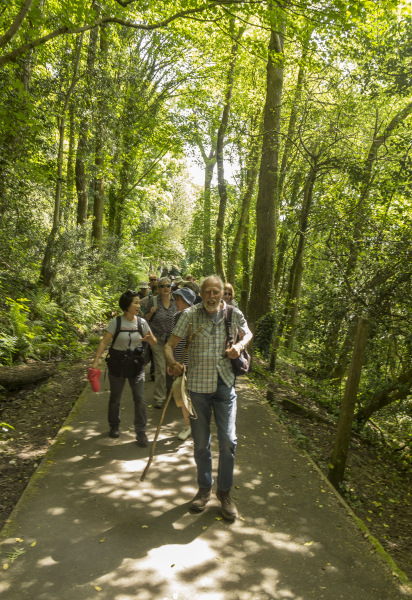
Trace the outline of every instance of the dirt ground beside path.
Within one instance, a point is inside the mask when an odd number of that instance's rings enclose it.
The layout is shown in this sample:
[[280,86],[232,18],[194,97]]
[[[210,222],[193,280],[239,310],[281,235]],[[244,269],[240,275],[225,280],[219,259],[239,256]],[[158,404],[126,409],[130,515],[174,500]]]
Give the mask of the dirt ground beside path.
[[[0,422],[10,424],[14,429],[9,429],[3,425],[0,437],[0,529],[4,525],[34,472],[51,444],[81,392],[87,384],[87,370],[90,360],[84,360],[66,367],[43,384],[0,396]],[[353,510],[367,525],[372,534],[376,537],[405,573],[412,579],[412,548],[411,531],[412,509],[412,475],[396,468],[386,457],[369,446],[357,442],[353,447],[348,470],[347,497]],[[310,454],[325,473],[335,430],[323,424],[317,423],[289,413],[284,418],[294,440]],[[279,398],[284,396],[286,390],[278,389]]]
[[91,360],[84,360],[74,364],[66,365],[63,370],[59,369],[55,375],[45,382],[18,390],[1,394],[0,400],[0,529],[4,526],[5,522],[15,506],[33,474],[55,437],[87,382],[87,370]]

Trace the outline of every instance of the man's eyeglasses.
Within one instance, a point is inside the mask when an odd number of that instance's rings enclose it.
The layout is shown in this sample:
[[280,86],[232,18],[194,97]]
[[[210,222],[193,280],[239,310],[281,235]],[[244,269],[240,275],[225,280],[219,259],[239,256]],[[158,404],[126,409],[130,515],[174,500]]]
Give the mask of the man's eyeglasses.
[[156,282],[157,280],[157,278],[149,278],[149,281]]
[[164,284],[162,285],[158,286],[161,288],[171,288],[171,285],[169,284]]

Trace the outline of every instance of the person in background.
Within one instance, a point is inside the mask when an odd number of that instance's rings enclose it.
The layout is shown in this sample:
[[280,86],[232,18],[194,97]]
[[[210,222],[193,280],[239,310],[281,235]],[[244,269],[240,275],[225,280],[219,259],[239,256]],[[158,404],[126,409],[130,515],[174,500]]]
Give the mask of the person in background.
[[182,277],[181,276],[177,276],[175,279],[174,284],[175,288],[178,289],[180,288],[184,281]]
[[224,318],[226,303],[222,301],[224,284],[216,274],[203,279],[201,286],[202,303],[185,310],[178,321],[165,347],[165,354],[168,365],[176,377],[182,374],[183,368],[174,358],[173,350],[181,340],[187,338],[190,324],[194,333],[202,326],[201,333],[192,339],[188,351],[188,390],[197,418],[190,418],[199,490],[190,503],[190,509],[194,512],[202,512],[210,500],[213,482],[211,444],[211,415],[214,414],[219,442],[219,455],[217,485],[217,497],[221,503],[223,517],[232,522],[238,515],[236,505],[231,497],[230,490],[233,484],[234,459],[237,440],[236,435],[236,402],[235,379],[230,359],[239,357],[243,349],[253,337],[242,313],[237,308],[233,309],[231,320],[234,339],[242,339],[226,349],[226,323]]
[[223,299],[226,303],[235,307],[238,307],[238,303],[235,299],[235,294],[233,286],[229,283],[224,283]]
[[176,290],[178,286],[177,286],[175,282],[176,278],[174,275],[169,275],[169,277],[171,281],[171,290],[172,292]]
[[144,310],[148,303],[150,298],[153,296],[154,297],[158,295],[159,291],[158,283],[156,280],[151,287],[151,292],[144,297],[141,301],[141,308],[142,316],[144,311]]
[[[152,283],[151,288],[150,294],[146,295],[141,301],[140,316],[144,317],[144,312],[145,308],[148,304],[149,298],[157,296],[159,292],[158,283],[156,277],[156,281]],[[149,348],[150,364],[150,376],[152,381],[156,380],[155,379],[155,365],[153,353],[151,348]]]
[[155,365],[155,381],[153,395],[153,400],[155,408],[162,408],[165,401],[167,392],[166,381],[166,363],[163,350],[171,330],[172,319],[177,309],[176,304],[171,295],[171,280],[167,277],[161,277],[158,282],[159,294],[155,305],[153,296],[150,296],[147,304],[144,310],[144,317],[150,324],[152,330],[157,339],[157,345],[152,348]]
[[[196,297],[195,293],[190,288],[182,287],[172,294],[178,310],[173,317],[172,326],[172,331],[181,316],[183,311],[193,305]],[[191,435],[191,428],[189,416],[189,412],[183,402],[181,405],[185,426],[178,435],[178,439],[185,440]],[[182,364],[182,357],[186,341],[185,339],[182,339],[175,347],[173,351],[174,358],[178,363]],[[188,364],[188,357],[186,353],[184,360],[186,368]],[[172,375],[171,369],[168,367],[169,374]]]
[[199,294],[199,287],[193,275],[189,274],[188,273],[185,277],[185,282],[192,282],[195,287],[195,292],[198,296]]
[[[112,347],[121,357],[121,353],[126,353],[142,346],[142,342],[148,342],[152,348],[156,346],[156,339],[146,321],[141,318],[141,329],[143,333],[143,338],[139,332],[138,317],[140,310],[140,299],[137,292],[129,290],[120,296],[119,305],[123,312],[120,325],[120,330]],[[144,447],[149,443],[145,431],[147,422],[146,409],[146,403],[144,392],[145,369],[143,363],[141,368],[138,372],[127,377],[132,393],[134,404],[134,424],[138,446]],[[119,430],[120,420],[120,402],[123,389],[126,381],[126,377],[119,376],[109,371],[110,395],[108,409],[108,420],[110,429],[109,436],[113,438],[118,438],[120,434]],[[113,318],[108,324],[96,351],[91,367],[97,369],[101,355],[116,333],[117,318]]]
[[197,304],[203,301],[202,300],[202,299],[198,292],[199,292],[198,287],[194,282],[190,281],[185,281],[182,285],[182,286],[191,290],[195,293],[195,300],[192,304]]
[[138,295],[141,300],[147,296],[148,296],[150,292],[150,288],[148,283],[143,281],[138,284]]
[[154,273],[150,273],[149,276],[149,286],[151,290],[150,294],[152,291],[153,285],[156,284],[157,284],[158,280],[157,275]]

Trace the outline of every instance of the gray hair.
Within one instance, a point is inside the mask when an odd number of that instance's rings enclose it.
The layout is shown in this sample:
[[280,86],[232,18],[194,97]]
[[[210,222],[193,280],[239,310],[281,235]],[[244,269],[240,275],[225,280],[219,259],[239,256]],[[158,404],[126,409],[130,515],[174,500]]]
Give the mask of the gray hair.
[[223,293],[224,287],[224,283],[220,276],[215,274],[203,278],[200,283],[200,294],[202,295],[205,284],[211,280],[215,281],[219,283],[221,290],[222,295]]
[[169,277],[165,276],[167,277],[163,277],[158,280],[158,287],[160,288],[161,285],[167,284],[171,284],[171,279],[169,279]]

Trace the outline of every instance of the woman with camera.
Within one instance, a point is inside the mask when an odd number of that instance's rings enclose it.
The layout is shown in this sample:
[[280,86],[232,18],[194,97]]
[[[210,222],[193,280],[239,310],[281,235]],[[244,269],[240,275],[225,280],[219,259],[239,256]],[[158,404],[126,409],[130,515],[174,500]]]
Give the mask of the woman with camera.
[[148,441],[145,430],[147,421],[146,410],[146,401],[144,395],[145,363],[145,352],[146,342],[155,347],[157,341],[148,324],[144,319],[138,316],[140,311],[140,299],[137,292],[129,290],[120,296],[119,305],[123,311],[123,315],[115,318],[110,321],[99,344],[91,368],[97,369],[100,357],[109,343],[111,344],[106,360],[108,364],[110,391],[108,411],[108,420],[110,428],[109,436],[113,438],[119,438],[120,412],[120,402],[122,393],[126,380],[128,380],[132,393],[134,404],[134,422],[137,444],[142,447],[147,446]]

